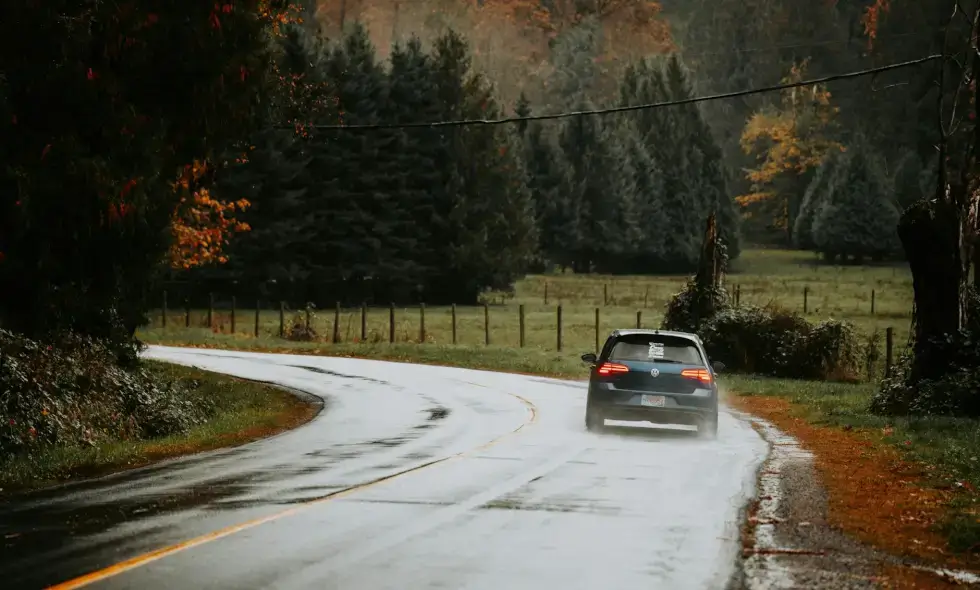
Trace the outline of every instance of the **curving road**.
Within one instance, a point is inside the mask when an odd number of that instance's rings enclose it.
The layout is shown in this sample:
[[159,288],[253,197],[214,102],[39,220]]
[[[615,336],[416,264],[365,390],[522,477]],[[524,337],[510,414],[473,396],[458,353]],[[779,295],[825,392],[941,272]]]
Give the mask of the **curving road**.
[[180,588],[451,589],[721,589],[735,571],[740,509],[754,492],[756,471],[768,448],[750,426],[723,412],[717,441],[702,440],[685,431],[611,428],[598,435],[584,429],[584,386],[578,383],[478,371],[331,358],[152,347],[147,356],[287,386],[324,398],[327,409],[306,426],[267,440],[46,492],[0,507],[0,579],[4,588],[80,587],[158,589]]

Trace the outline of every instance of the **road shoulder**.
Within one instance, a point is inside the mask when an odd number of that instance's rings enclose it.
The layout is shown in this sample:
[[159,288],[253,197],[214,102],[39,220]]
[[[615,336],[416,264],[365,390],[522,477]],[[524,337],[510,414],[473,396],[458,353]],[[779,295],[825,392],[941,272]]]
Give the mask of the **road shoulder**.
[[774,397],[730,396],[727,401],[737,416],[750,422],[771,447],[771,453],[758,475],[758,496],[748,510],[743,535],[743,556],[733,588],[762,589],[802,587],[920,589],[961,588],[968,579],[937,573],[938,567],[961,568],[967,565],[943,551],[943,538],[927,524],[934,523],[942,503],[912,481],[905,465],[857,435],[842,430],[814,426],[792,415],[790,402]]

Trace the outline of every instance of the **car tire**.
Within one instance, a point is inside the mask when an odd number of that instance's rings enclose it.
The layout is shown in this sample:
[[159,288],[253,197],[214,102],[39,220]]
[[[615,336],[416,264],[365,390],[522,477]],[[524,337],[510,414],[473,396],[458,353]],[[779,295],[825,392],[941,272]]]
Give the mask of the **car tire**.
[[698,427],[698,433],[702,438],[713,439],[717,438],[718,420],[718,416],[716,412],[713,415],[704,417],[701,423]]
[[587,431],[596,432],[600,430],[604,424],[604,418],[599,410],[587,404],[585,419],[585,424]]

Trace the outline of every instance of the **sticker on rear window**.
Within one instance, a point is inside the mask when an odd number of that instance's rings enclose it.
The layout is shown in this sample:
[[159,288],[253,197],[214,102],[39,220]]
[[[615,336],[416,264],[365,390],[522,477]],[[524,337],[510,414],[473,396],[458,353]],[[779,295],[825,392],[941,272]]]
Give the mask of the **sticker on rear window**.
[[664,347],[664,343],[654,342],[650,342],[648,352],[648,358],[653,359],[663,359],[665,355]]

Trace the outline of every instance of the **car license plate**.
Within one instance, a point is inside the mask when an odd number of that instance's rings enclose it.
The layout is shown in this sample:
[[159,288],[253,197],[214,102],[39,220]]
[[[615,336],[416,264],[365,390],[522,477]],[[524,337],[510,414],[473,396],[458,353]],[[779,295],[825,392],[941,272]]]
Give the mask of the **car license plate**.
[[653,395],[641,395],[641,405],[645,406],[654,407],[664,407],[666,402],[665,396]]

